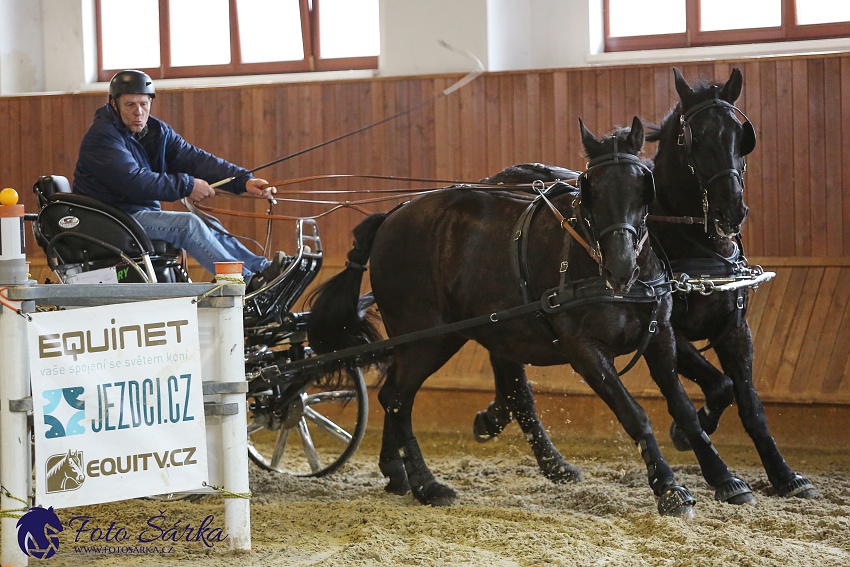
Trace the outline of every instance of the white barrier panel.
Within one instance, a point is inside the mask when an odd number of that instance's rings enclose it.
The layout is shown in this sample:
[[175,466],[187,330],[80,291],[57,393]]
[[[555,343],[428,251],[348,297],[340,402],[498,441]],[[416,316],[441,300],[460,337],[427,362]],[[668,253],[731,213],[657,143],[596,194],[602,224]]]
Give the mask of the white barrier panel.
[[65,310],[32,314],[28,327],[35,439],[36,505],[57,509],[202,488],[208,482],[197,307],[190,297],[173,299]]
[[[0,305],[0,344],[4,345],[3,363],[0,367],[0,483],[7,490],[2,493],[2,509],[7,512],[0,520],[3,566],[26,567],[30,556],[19,547],[17,521],[32,503],[30,499],[33,477],[30,467],[32,450],[26,412],[35,406],[30,396],[29,323],[37,304],[71,307],[93,307],[108,305],[118,313],[139,308],[142,314],[134,315],[143,319],[151,312],[144,306],[159,300],[181,298],[181,302],[197,301],[197,357],[192,359],[190,372],[203,374],[203,410],[198,410],[200,416],[206,415],[204,432],[194,444],[206,438],[208,462],[204,472],[209,484],[220,487],[228,497],[224,499],[225,533],[231,549],[247,550],[251,548],[248,468],[246,399],[247,385],[244,372],[242,309],[244,285],[186,284],[38,285],[16,285],[4,288],[5,305]],[[170,482],[162,482],[155,493],[172,493],[177,491]],[[45,471],[36,464],[36,485]],[[208,487],[190,491],[212,493],[218,490]],[[153,339],[163,338],[156,334],[161,327],[154,326]],[[148,463],[156,463],[156,457],[147,457]],[[39,499],[51,497],[54,494],[42,494]],[[70,309],[69,313],[81,313],[80,309]],[[187,485],[198,486],[193,479]],[[34,403],[44,403],[44,396]]]

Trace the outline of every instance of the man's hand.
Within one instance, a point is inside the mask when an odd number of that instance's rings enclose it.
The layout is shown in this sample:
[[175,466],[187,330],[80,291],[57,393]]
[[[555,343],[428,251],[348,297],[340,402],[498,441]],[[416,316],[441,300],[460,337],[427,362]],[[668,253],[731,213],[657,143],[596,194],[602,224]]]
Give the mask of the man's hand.
[[271,186],[266,188],[268,181],[258,178],[252,178],[246,182],[246,191],[251,194],[259,197],[270,198],[276,193],[276,187]]
[[189,196],[189,199],[194,202],[198,202],[215,195],[215,191],[204,179],[195,178],[192,192]]

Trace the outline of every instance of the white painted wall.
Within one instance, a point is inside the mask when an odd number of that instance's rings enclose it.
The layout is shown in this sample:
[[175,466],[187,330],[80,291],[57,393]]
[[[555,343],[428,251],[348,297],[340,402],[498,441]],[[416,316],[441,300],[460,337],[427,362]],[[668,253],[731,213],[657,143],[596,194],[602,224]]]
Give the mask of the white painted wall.
[[44,90],[44,61],[42,50],[41,2],[30,0],[0,0],[0,95],[4,95]]
[[[440,41],[476,55],[488,71],[498,71],[583,65],[587,55],[587,3],[602,0],[382,0],[380,6],[381,28],[381,52],[377,76],[400,76],[472,71],[475,65],[469,59],[440,45]],[[105,88],[102,84],[92,85],[96,76],[94,32],[94,0],[0,0],[0,95],[49,91],[69,92]],[[262,82],[369,76],[376,73],[353,73],[307,74],[174,81],[174,85]]]
[[[676,61],[723,59],[785,54],[806,54],[850,50],[850,39],[827,40],[619,53],[602,53],[602,0],[380,0],[381,52],[378,71],[310,73],[223,78],[179,79],[157,82],[164,87],[174,87],[326,80],[330,79],[468,72],[475,68],[474,63],[464,56],[440,46],[440,39],[460,50],[469,51],[482,61],[485,71],[501,71]],[[95,82],[94,0],[0,0],[0,96],[50,91],[106,90],[105,84]]]

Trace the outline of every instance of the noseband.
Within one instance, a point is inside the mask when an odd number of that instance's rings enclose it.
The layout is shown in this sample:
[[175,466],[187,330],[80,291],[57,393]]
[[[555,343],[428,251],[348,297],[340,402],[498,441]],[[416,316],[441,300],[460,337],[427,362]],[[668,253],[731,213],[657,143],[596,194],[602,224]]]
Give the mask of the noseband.
[[746,170],[746,161],[741,171],[734,168],[722,170],[707,178],[698,169],[693,159],[693,139],[691,125],[691,120],[702,111],[712,107],[719,106],[729,109],[734,113],[740,114],[744,119],[742,126],[744,131],[741,143],[741,157],[749,154],[755,146],[756,136],[754,128],[746,115],[734,105],[720,98],[714,98],[698,104],[681,114],[680,119],[681,130],[678,137],[678,145],[684,148],[688,166],[691,172],[697,179],[702,190],[703,224],[707,233],[708,229],[708,213],[709,209],[708,194],[708,187],[718,179],[728,176],[736,178],[743,189],[744,185],[744,174]]

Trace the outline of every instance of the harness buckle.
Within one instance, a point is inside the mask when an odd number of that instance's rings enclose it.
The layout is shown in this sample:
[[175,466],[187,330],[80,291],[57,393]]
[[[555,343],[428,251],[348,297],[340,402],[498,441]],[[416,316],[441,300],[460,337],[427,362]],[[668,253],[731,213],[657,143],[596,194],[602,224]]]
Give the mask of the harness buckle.
[[559,270],[560,273],[564,273],[567,272],[569,266],[569,262],[565,260],[561,262]]
[[736,308],[739,310],[743,310],[744,306],[744,297],[741,295],[739,295],[736,300]]
[[657,331],[657,320],[652,320],[649,325],[648,329],[648,333],[653,334]]

